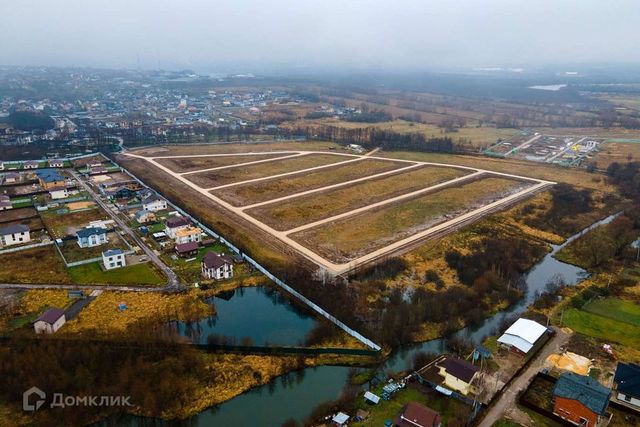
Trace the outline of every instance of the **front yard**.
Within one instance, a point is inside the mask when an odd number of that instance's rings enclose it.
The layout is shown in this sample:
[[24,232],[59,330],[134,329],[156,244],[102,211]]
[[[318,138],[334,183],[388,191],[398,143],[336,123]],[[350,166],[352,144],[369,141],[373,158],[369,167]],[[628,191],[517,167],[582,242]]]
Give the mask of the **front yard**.
[[102,284],[125,285],[159,285],[165,282],[163,278],[149,263],[144,263],[132,265],[110,270],[103,270],[99,262],[86,264],[68,269],[69,274],[74,282],[78,284]]

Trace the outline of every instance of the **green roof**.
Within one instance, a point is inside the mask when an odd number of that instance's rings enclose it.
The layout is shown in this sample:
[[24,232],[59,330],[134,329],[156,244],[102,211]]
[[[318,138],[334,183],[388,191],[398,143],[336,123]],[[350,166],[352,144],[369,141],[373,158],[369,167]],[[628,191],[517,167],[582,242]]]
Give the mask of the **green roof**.
[[594,379],[588,376],[584,376],[568,372],[570,373],[563,373],[558,379],[553,391],[553,395],[578,401],[593,412],[600,415],[605,413],[611,394],[611,390],[605,387]]

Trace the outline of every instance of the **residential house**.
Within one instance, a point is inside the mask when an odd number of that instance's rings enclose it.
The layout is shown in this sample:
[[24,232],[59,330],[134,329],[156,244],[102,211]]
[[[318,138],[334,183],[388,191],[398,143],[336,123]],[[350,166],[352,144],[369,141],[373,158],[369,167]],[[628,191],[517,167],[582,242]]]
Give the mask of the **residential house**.
[[0,195],[0,211],[2,211],[10,209],[13,207],[9,196],[5,195]]
[[191,242],[187,243],[179,244],[175,245],[175,251],[178,256],[183,257],[196,256],[199,250],[199,246],[197,242]]
[[176,244],[180,244],[192,242],[201,242],[203,233],[202,229],[190,225],[190,226],[179,230],[175,232],[175,238],[174,240]]
[[155,213],[143,209],[137,212],[136,211],[135,217],[136,221],[140,224],[144,224],[150,222],[156,221],[156,217]]
[[101,245],[107,243],[107,229],[100,227],[95,227],[91,226],[82,229],[77,232],[77,237],[78,245],[83,248],[89,247],[93,247]]
[[69,195],[68,190],[66,187],[62,186],[60,187],[55,187],[49,188],[49,194],[52,199],[53,200],[66,199]]
[[191,221],[187,218],[182,216],[176,216],[170,218],[165,221],[165,232],[168,237],[172,239],[176,239],[176,233],[181,230],[187,229],[191,225]]
[[228,279],[233,277],[233,263],[230,257],[213,252],[207,252],[202,260],[201,265],[202,276],[207,279],[216,279],[214,280]]
[[401,427],[441,427],[441,417],[439,413],[427,407],[416,402],[409,402],[403,407],[401,412],[394,418],[393,422],[394,426]]
[[121,186],[113,190],[105,191],[105,194],[111,199],[129,199],[135,196],[135,191],[125,186]]
[[153,193],[142,200],[142,205],[143,209],[153,212],[155,212],[167,209],[167,201],[161,198],[157,194]]
[[476,392],[473,383],[477,376],[479,371],[479,368],[466,361],[452,357],[449,357],[436,365],[439,369],[439,373],[444,379],[444,385],[465,395]]
[[61,175],[59,171],[52,169],[43,169],[36,172],[39,182],[42,187],[47,190],[52,188],[63,187],[65,186],[65,178]]
[[640,365],[629,363],[625,363],[619,362],[614,376],[613,387],[616,393],[616,399],[639,410],[640,410]]
[[58,159],[52,159],[48,161],[48,167],[53,168],[63,168],[64,166],[64,160]]
[[44,333],[51,334],[56,332],[66,321],[64,310],[57,308],[51,308],[46,311],[33,322],[35,334],[40,334]]
[[611,390],[605,387],[596,380],[588,376],[579,375],[571,372],[567,372],[560,375],[553,389],[553,400],[554,404],[553,413],[557,416],[567,421],[582,427],[595,427],[605,418],[606,412],[611,395]]
[[9,246],[29,242],[31,239],[30,234],[30,230],[28,226],[23,224],[17,224],[0,228],[0,246]]
[[13,172],[9,172],[4,174],[4,177],[3,184],[14,184],[19,182],[20,180],[21,175],[19,173]]
[[109,270],[126,266],[126,261],[124,252],[120,249],[112,249],[102,252],[103,266],[104,264],[105,269]]
[[32,160],[28,160],[23,162],[23,169],[37,169],[39,166],[39,161]]
[[532,320],[520,318],[509,327],[502,336],[497,339],[499,345],[521,355],[526,355],[541,341],[548,331],[546,327]]

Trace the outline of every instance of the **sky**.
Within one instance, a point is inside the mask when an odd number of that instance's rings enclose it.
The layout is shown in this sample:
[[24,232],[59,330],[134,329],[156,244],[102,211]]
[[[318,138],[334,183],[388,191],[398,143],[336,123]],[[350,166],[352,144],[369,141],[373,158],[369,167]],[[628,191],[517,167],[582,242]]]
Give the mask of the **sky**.
[[468,69],[476,67],[529,67],[558,64],[637,64],[640,60],[640,0],[328,0],[0,0],[0,65],[84,66],[114,68],[137,68],[192,69],[204,72],[259,72],[270,69],[291,70],[419,70]]

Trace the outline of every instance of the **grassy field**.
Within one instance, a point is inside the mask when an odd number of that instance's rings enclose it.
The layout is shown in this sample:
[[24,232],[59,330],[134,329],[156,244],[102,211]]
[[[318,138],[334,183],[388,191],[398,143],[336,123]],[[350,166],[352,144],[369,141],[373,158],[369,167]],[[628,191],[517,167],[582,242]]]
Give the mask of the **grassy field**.
[[103,251],[119,248],[125,251],[130,249],[116,232],[111,232],[107,234],[108,242],[103,245],[91,247],[80,247],[78,244],[76,239],[63,241],[63,243],[60,248],[65,260],[69,263],[86,260],[94,258],[101,257]]
[[241,206],[268,200],[308,190],[319,188],[392,170],[404,166],[400,163],[391,161],[371,159],[367,159],[362,161],[341,165],[297,175],[280,178],[239,186],[235,186],[214,191],[213,194],[237,206]]
[[62,260],[55,249],[52,245],[11,253],[3,254],[0,258],[0,282],[5,283],[41,283],[64,284],[71,283],[71,279]]
[[330,148],[336,149],[338,146],[332,142],[316,141],[307,141],[275,142],[271,141],[263,143],[229,143],[198,145],[183,144],[175,145],[169,145],[137,149],[133,152],[138,155],[149,156],[191,155],[202,154],[219,154],[253,152],[261,152],[295,150],[318,151],[324,151]]
[[[105,291],[83,310],[77,318],[67,323],[63,329],[65,334],[72,334],[80,332],[89,332],[93,335],[120,335],[136,324],[152,324],[156,327],[160,327],[169,320],[192,320],[201,318],[211,315],[213,311],[212,307],[204,302],[201,293],[197,291],[170,295],[157,292],[115,292]],[[119,308],[120,303],[126,303],[127,309],[122,311]]]
[[272,204],[247,211],[253,216],[278,230],[282,231],[348,211],[400,195],[424,188],[468,174],[470,171],[452,168],[436,167],[422,167],[422,168],[399,174],[360,183],[317,194],[313,194],[281,203]]
[[74,234],[77,230],[86,226],[92,221],[100,220],[104,220],[108,218],[107,214],[102,209],[96,208],[86,210],[68,213],[59,213],[54,210],[41,212],[41,217],[46,227],[53,238],[60,238],[70,234]]
[[233,165],[249,162],[275,158],[286,156],[286,154],[261,154],[248,156],[244,155],[232,156],[212,157],[200,158],[202,157],[185,158],[163,159],[158,159],[157,162],[176,172],[186,172],[209,168]]
[[238,168],[234,168],[193,174],[186,176],[190,181],[203,188],[209,188],[213,187],[241,181],[265,177],[273,175],[291,172],[308,168],[350,160],[353,157],[342,156],[327,154],[312,154],[299,157]]
[[607,142],[601,146],[601,150],[594,158],[596,165],[599,169],[606,169],[612,162],[625,163],[632,161],[640,161],[640,134],[638,134],[638,143],[624,142]]
[[610,317],[606,317],[583,310],[572,308],[564,311],[563,324],[568,327],[579,333],[604,340],[608,342],[611,341],[634,348],[640,348],[640,326],[635,325],[615,320]]
[[501,197],[524,185],[516,180],[494,177],[488,177],[455,187],[451,187],[409,200],[336,221],[328,225],[302,231],[291,236],[297,241],[331,260],[338,262],[346,262],[398,240],[420,232],[442,221]]
[[163,278],[156,270],[146,263],[137,264],[107,271],[103,271],[97,262],[70,268],[68,272],[75,283],[80,284],[97,284],[150,285],[159,285],[164,282]]
[[633,325],[639,327],[640,327],[640,305],[631,301],[614,298],[606,298],[592,301],[581,309],[590,313]]
[[605,192],[615,193],[616,189],[606,182],[605,176],[589,173],[584,170],[511,159],[501,159],[482,156],[459,155],[451,154],[405,152],[399,151],[397,152],[389,152],[377,153],[377,155],[392,158],[445,163],[480,168],[498,172],[514,174],[528,177],[568,183],[578,188],[585,188],[599,190]]

